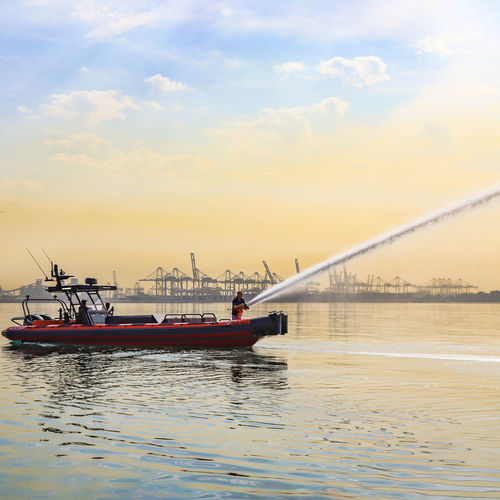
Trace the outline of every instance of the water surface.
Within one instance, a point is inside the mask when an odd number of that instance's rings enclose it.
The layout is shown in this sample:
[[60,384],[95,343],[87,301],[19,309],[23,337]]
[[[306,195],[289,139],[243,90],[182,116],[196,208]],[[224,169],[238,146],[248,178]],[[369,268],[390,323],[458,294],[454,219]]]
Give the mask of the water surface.
[[[0,341],[1,404],[0,421],[0,485],[2,498],[257,498],[427,498],[500,498],[500,304],[260,304],[251,309],[252,316],[283,308],[289,315],[289,335],[264,339],[249,350],[200,350],[73,348],[31,346],[13,347],[5,338]],[[223,317],[229,315],[225,305],[118,304],[117,313],[169,312],[211,310]],[[4,326],[19,312],[15,304],[0,304],[0,322]]]

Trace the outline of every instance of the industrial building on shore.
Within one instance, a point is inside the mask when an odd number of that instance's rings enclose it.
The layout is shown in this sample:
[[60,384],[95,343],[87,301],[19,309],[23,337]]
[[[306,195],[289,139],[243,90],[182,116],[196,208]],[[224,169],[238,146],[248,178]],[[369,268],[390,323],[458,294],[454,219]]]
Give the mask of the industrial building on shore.
[[[434,278],[423,284],[412,283],[398,276],[387,280],[373,274],[368,275],[366,279],[360,279],[343,265],[341,269],[333,268],[328,275],[328,284],[321,289],[319,283],[307,283],[280,297],[279,301],[327,302],[335,301],[342,302],[426,301],[495,302],[500,301],[500,291],[479,292],[477,287],[461,279]],[[262,261],[262,272],[246,273],[242,271],[234,272],[228,269],[216,277],[210,276],[198,268],[194,253],[191,253],[191,270],[188,274],[175,266],[170,270],[158,266],[150,273],[137,281],[134,287],[125,288],[119,287],[116,271],[113,272],[113,284],[118,288],[107,298],[118,301],[171,302],[225,302],[231,300],[238,290],[242,291],[247,299],[254,297],[275,284],[281,282],[284,278],[272,271],[266,261]],[[14,301],[27,295],[34,297],[46,295],[45,284],[42,279],[37,279],[34,283],[11,290],[3,290],[0,286],[0,299],[6,301]],[[300,272],[299,261],[295,259],[296,273]]]

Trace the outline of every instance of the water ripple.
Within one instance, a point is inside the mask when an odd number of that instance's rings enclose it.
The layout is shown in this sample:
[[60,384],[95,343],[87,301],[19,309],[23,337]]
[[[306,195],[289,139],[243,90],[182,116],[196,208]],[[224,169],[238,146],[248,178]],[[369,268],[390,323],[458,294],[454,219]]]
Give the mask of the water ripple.
[[[500,472],[496,466],[500,441],[498,390],[500,375],[492,359],[500,352],[499,341],[491,334],[485,346],[453,343],[438,330],[434,352],[427,346],[415,345],[396,328],[376,346],[370,335],[354,328],[339,341],[336,323],[322,333],[319,327],[309,333],[300,326],[317,320],[306,312],[291,321],[289,337],[265,340],[254,351],[226,350],[100,349],[29,346],[0,348],[0,387],[2,391],[0,427],[0,481],[6,497],[79,497],[190,498],[247,498],[266,497],[343,498],[500,497]],[[368,306],[358,314],[365,314],[356,324],[365,325],[371,310]],[[410,307],[408,314],[421,314]],[[27,481],[27,470],[35,480]]]

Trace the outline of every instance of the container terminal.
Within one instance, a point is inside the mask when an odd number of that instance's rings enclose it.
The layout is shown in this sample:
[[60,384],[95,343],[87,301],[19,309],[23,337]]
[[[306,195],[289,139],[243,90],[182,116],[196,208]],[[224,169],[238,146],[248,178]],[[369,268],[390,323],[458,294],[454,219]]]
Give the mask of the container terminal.
[[[281,297],[279,302],[387,302],[397,301],[406,302],[419,301],[500,302],[500,290],[495,290],[488,292],[478,291],[478,287],[462,279],[455,279],[435,277],[422,284],[412,283],[398,276],[388,280],[372,273],[363,279],[348,271],[346,267],[330,269],[326,286],[321,287],[317,282],[308,283]],[[213,277],[202,271],[197,264],[195,254],[190,253],[191,269],[189,273],[175,267],[169,270],[159,266],[145,276],[137,280],[134,287],[119,287],[116,271],[113,271],[113,284],[117,289],[109,294],[109,298],[116,301],[167,302],[226,302],[231,300],[240,289],[248,300],[277,283],[281,282],[284,278],[271,270],[267,262],[262,260],[262,270],[248,274],[242,271],[236,272],[227,269],[218,276]],[[47,294],[43,280],[39,279],[33,283],[5,291],[0,285],[0,300],[6,302],[17,301],[27,295],[42,297]],[[295,258],[295,272],[300,273],[299,261]]]

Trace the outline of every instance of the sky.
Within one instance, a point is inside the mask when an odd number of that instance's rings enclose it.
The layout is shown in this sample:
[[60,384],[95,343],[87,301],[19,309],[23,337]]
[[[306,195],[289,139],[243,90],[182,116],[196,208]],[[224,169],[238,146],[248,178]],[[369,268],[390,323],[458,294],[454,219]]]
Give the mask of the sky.
[[[295,273],[295,257],[304,268],[446,206],[500,185],[500,3],[491,0],[239,1],[19,0],[0,4],[0,224],[2,235],[0,286],[7,290],[41,277],[26,248],[47,265],[42,248],[69,273],[110,282],[115,270],[121,286],[130,286],[159,267],[190,270],[189,252],[195,252],[199,269],[214,277],[227,270],[263,273],[262,259],[283,278]],[[396,275],[420,285],[435,277],[462,279],[487,291],[500,288],[500,204],[496,202],[352,262],[350,269],[362,278],[371,273],[389,280]]]

